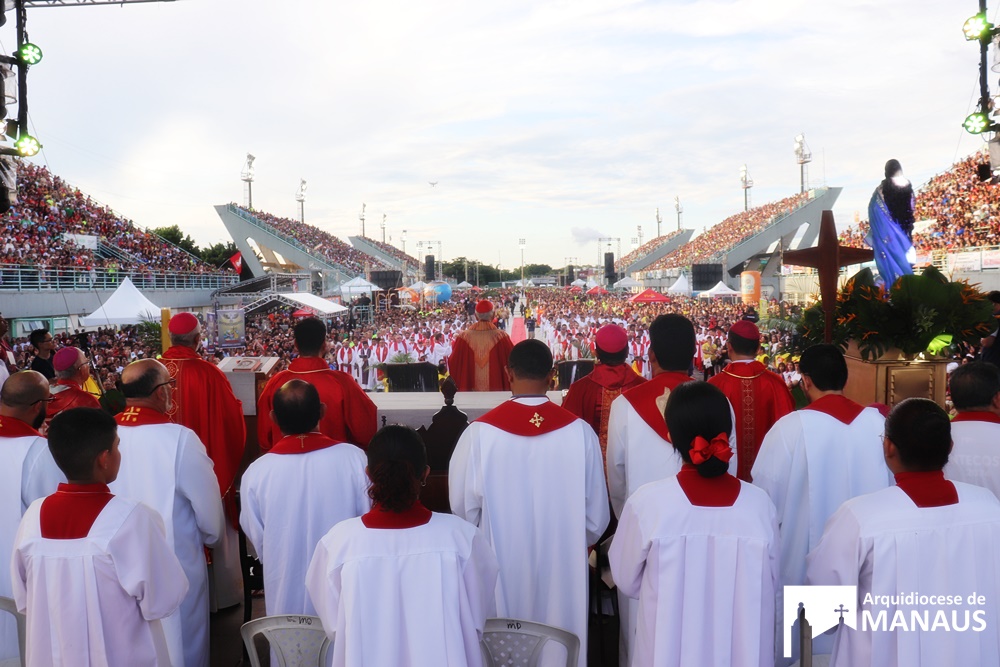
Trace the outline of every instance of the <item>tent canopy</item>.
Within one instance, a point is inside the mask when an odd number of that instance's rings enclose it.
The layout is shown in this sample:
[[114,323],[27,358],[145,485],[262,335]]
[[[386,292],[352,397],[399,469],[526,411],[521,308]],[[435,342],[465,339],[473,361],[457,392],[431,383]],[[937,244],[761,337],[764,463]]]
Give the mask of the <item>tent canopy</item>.
[[637,303],[669,303],[671,300],[667,297],[657,292],[651,288],[649,288],[639,293],[629,299],[630,302]]
[[577,279],[573,281],[572,281],[571,285],[575,286],[579,286],[581,287],[587,284],[587,282],[581,279]]
[[689,295],[691,294],[691,288],[686,276],[682,274],[668,289],[667,292],[671,293]]
[[127,276],[116,290],[107,300],[104,305],[89,315],[80,319],[80,324],[85,327],[133,324],[137,324],[143,321],[159,321],[161,309],[144,296],[134,285]]
[[347,307],[330,301],[310,293],[288,293],[282,294],[282,296],[295,302],[302,305],[304,308],[316,313],[324,315],[330,315],[348,311]]
[[634,279],[629,276],[627,276],[614,283],[613,287],[618,288],[626,288],[639,287],[642,283]]
[[472,284],[466,281],[462,281],[456,285],[456,288],[464,290],[472,287]]
[[603,287],[599,285],[587,290],[586,294],[591,295],[601,295],[608,294],[608,290]]
[[418,293],[422,293],[423,289],[427,284],[421,281],[418,281],[409,286],[409,289],[411,289],[418,292]]
[[340,287],[341,296],[352,296],[373,293],[377,291],[383,291],[378,286],[366,280],[362,277],[358,276],[344,283]]
[[698,296],[701,298],[722,297],[737,297],[741,296],[740,292],[732,289],[727,286],[720,280],[714,287],[709,290],[701,292]]

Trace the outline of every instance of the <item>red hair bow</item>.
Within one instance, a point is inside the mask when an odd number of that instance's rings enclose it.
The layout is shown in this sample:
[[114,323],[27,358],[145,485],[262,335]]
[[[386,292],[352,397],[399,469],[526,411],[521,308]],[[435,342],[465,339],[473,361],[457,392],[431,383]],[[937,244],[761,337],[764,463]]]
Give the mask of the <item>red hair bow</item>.
[[728,436],[724,433],[720,433],[714,437],[710,441],[701,436],[696,436],[692,442],[689,454],[691,461],[695,466],[706,461],[713,456],[724,462],[728,462],[731,458],[733,453],[730,447]]

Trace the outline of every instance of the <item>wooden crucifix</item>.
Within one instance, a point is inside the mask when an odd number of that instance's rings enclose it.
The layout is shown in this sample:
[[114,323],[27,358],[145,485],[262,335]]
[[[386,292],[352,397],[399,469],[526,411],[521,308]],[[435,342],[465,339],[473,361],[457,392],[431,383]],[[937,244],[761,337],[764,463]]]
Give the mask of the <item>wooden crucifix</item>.
[[842,246],[838,243],[833,211],[825,210],[822,215],[817,245],[811,248],[783,252],[783,262],[792,265],[812,267],[817,269],[819,276],[821,302],[825,317],[824,340],[827,344],[832,342],[832,330],[835,314],[839,271],[841,267],[872,261],[874,257],[874,250]]

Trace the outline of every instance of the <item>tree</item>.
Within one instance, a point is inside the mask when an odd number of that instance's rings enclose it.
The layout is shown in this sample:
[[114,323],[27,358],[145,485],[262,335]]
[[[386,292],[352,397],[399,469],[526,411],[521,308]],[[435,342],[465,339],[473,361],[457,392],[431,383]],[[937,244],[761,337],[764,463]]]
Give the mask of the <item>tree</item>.
[[200,251],[193,239],[189,235],[185,235],[180,229],[177,224],[168,227],[154,228],[151,231],[166,241],[173,244],[194,255],[199,255]]
[[221,267],[227,261],[237,252],[237,248],[232,241],[225,243],[220,242],[202,249],[201,248],[200,255],[203,261],[215,267]]

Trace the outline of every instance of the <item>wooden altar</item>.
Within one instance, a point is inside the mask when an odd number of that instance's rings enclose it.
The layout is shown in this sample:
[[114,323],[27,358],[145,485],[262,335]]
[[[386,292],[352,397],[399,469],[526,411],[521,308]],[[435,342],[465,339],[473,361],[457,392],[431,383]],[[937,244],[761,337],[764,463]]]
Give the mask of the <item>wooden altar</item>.
[[907,398],[917,397],[930,399],[944,407],[947,382],[946,370],[948,359],[907,359],[895,348],[876,360],[868,361],[863,360],[856,344],[852,340],[845,354],[848,370],[848,380],[844,392],[846,396],[863,405],[882,403],[890,408]]

